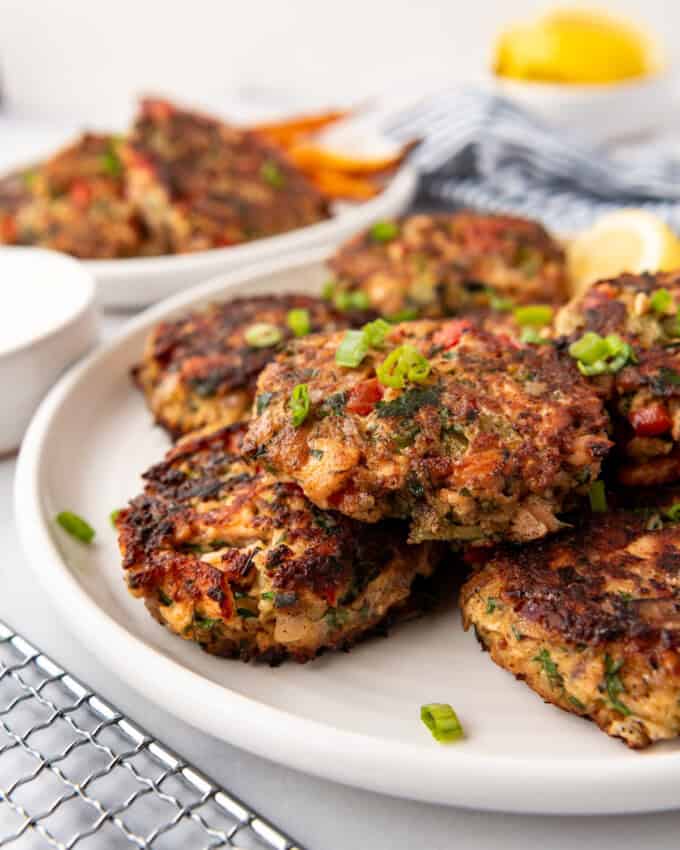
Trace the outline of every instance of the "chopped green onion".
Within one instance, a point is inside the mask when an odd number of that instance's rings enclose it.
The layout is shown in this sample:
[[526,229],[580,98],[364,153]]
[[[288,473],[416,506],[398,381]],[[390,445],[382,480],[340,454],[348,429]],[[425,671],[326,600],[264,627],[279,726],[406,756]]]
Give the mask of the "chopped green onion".
[[604,482],[601,480],[597,480],[592,484],[589,492],[590,506],[592,511],[597,513],[606,512],[607,510],[607,502]]
[[341,291],[334,294],[332,299],[335,308],[342,311],[355,310],[367,310],[370,306],[370,300],[367,294],[363,291],[351,292]]
[[514,317],[518,324],[525,326],[542,327],[549,324],[552,320],[553,316],[553,311],[552,307],[545,305],[527,305],[529,306],[516,307],[513,312]]
[[110,522],[113,527],[116,528],[116,522],[120,514],[122,509],[114,509],[110,514],[109,519],[110,517]]
[[344,366],[350,368],[354,368],[358,367],[368,352],[369,347],[363,330],[347,330],[341,342],[336,351],[335,360],[338,365]]
[[514,303],[512,299],[497,295],[493,289],[489,289],[487,290],[489,301],[489,305],[492,310],[499,312],[510,312],[514,307]]
[[386,316],[387,321],[391,323],[398,323],[404,321],[408,321],[416,319],[420,313],[417,308],[408,307],[410,308],[405,308],[392,315]]
[[383,243],[388,242],[395,238],[398,235],[399,231],[398,225],[392,221],[377,221],[371,228],[369,232],[371,237],[374,241]]
[[332,300],[335,290],[336,284],[333,279],[329,279],[324,283],[322,288],[321,295],[324,300]]
[[273,601],[275,597],[275,593],[272,591],[267,591],[260,594],[261,598],[266,600]]
[[673,300],[671,294],[667,289],[661,288],[652,294],[649,300],[649,304],[652,310],[658,313],[666,313],[673,303]]
[[391,329],[391,325],[383,319],[378,319],[363,326],[362,330],[365,340],[370,348],[377,349],[381,349],[384,343],[385,337]]
[[383,362],[376,367],[376,374],[380,383],[386,386],[394,388],[403,388],[407,380],[415,383],[423,383],[429,375],[431,367],[429,362],[413,345],[405,344],[392,351]]
[[70,511],[62,511],[56,517],[56,522],[69,534],[82,542],[87,544],[91,543],[95,536],[95,530],[80,516]]
[[248,608],[242,607],[237,607],[236,612],[240,617],[244,619],[255,618],[259,615],[254,611]]
[[304,336],[310,333],[311,327],[309,311],[306,309],[291,309],[287,315],[287,323],[289,327],[293,332],[296,337]]
[[247,327],[244,333],[245,340],[249,346],[256,348],[265,348],[277,345],[282,340],[282,331],[277,327],[269,323],[259,322]]
[[535,345],[546,344],[550,342],[550,340],[541,336],[540,332],[534,327],[523,327],[520,337],[520,341],[525,344],[533,344]]
[[122,172],[122,164],[116,150],[115,144],[111,141],[108,151],[101,156],[101,166],[103,171],[108,175],[115,178],[120,176]]
[[464,731],[454,709],[448,704],[435,703],[421,706],[420,714],[422,722],[427,726],[433,736],[438,742],[445,743],[456,741],[464,737]]
[[292,416],[292,420],[293,426],[297,428],[304,422],[308,415],[310,408],[310,402],[308,386],[303,383],[295,386],[292,393],[289,404]]
[[272,160],[267,160],[262,165],[260,171],[260,175],[264,181],[277,190],[285,184],[285,178],[276,162]]
[[676,522],[680,521],[680,502],[676,502],[668,508],[664,510],[664,516],[672,522]]
[[570,345],[569,354],[578,361],[578,368],[583,375],[590,376],[616,373],[625,365],[630,362],[637,362],[634,351],[630,345],[614,334],[603,337],[593,332],[587,332],[581,338]]

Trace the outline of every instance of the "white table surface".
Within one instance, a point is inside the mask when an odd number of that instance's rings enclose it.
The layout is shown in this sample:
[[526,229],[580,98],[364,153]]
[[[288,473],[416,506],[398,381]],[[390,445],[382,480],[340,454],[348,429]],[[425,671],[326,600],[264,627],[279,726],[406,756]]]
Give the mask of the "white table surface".
[[[69,634],[67,624],[61,621],[32,573],[22,553],[14,523],[12,491],[15,457],[0,458],[0,617],[108,699],[221,784],[296,838],[308,850],[483,850],[541,848],[545,850],[590,850],[676,850],[680,845],[680,812],[642,816],[590,817],[541,817],[494,814],[438,807],[385,797],[312,778],[257,758],[191,728],[142,698],[102,667],[92,655]],[[0,118],[0,164],[21,147],[29,160],[41,152],[49,136],[52,143],[63,133],[63,128],[44,128],[37,139],[34,128]],[[107,318],[102,325],[106,336],[122,324],[123,318]]]

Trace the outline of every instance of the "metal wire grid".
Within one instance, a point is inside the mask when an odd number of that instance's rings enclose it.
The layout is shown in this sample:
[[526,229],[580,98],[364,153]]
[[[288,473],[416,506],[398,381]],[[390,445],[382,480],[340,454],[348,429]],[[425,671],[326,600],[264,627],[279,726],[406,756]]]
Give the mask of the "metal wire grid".
[[300,846],[219,787],[116,710],[0,621],[0,847],[29,848],[47,847],[119,850],[132,847],[147,850],[193,850],[236,847],[240,850],[301,850]]

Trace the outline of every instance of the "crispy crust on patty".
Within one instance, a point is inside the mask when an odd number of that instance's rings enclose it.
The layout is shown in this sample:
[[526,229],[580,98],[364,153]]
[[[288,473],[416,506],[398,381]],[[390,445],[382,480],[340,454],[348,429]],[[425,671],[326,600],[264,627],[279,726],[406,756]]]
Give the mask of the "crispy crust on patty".
[[474,627],[479,640],[495,662],[523,680],[546,701],[596,722],[602,730],[636,748],[680,735],[680,527],[664,521],[656,511],[615,510],[581,519],[575,529],[528,547],[503,547],[467,581],[460,594],[465,627]]
[[[319,299],[303,295],[279,295],[236,299],[193,312],[176,320],[159,323],[148,336],[142,362],[133,368],[133,378],[144,394],[157,422],[174,437],[208,426],[227,425],[240,420],[248,415],[253,402],[257,377],[261,370],[294,335],[286,320],[291,309],[302,309],[308,312],[311,332],[352,327],[373,317],[369,313],[354,311],[341,313]],[[273,324],[281,332],[281,343],[258,349],[247,344],[245,333],[256,323]]]
[[[600,401],[574,368],[559,359],[552,346],[522,346],[459,321],[419,321],[393,326],[381,351],[370,350],[358,368],[340,367],[334,359],[343,334],[319,335],[294,342],[263,371],[258,382],[258,403],[244,445],[247,452],[264,460],[280,478],[297,482],[314,503],[370,523],[389,515],[411,518],[411,540],[447,539],[485,544],[495,539],[531,540],[560,527],[555,515],[581,486],[598,477],[601,460],[608,450],[607,420]],[[376,369],[392,351],[405,343],[415,347],[429,360],[430,372],[422,384],[407,383],[402,389],[383,388],[376,379]],[[304,422],[296,428],[290,415],[290,397],[298,384],[307,385],[311,408]]]
[[87,133],[42,164],[4,179],[0,192],[0,242],[25,245],[35,245],[61,251],[85,259],[113,258],[158,253],[158,248],[148,236],[130,201],[126,197],[123,170],[118,154],[118,140],[110,135]]
[[539,303],[562,304],[567,296],[565,262],[562,249],[538,223],[518,218],[461,212],[452,214],[416,215],[389,222],[398,229],[393,239],[376,239],[374,229],[368,229],[343,245],[328,263],[335,277],[335,293],[362,291],[367,294],[373,307],[384,315],[395,315],[407,310],[418,316],[435,318],[459,314],[489,306],[495,295],[511,299],[518,304]]
[[[614,375],[600,376],[590,379],[594,388],[606,399],[615,425],[614,436],[619,456],[618,467],[619,482],[629,486],[648,486],[673,482],[680,478],[680,328],[677,317],[680,306],[680,273],[628,275],[595,284],[582,296],[562,309],[556,318],[556,333],[562,335],[561,345],[565,348],[585,332],[595,332],[602,336],[616,334],[634,347],[635,359]],[[653,295],[665,289],[671,298],[664,310],[654,309]]]
[[287,231],[315,223],[329,217],[326,203],[318,192],[283,154],[253,133],[232,127],[210,117],[178,108],[164,100],[148,99],[143,101],[128,142],[122,150],[128,173],[128,190],[130,198],[140,209],[148,227],[169,253],[181,253],[220,247]]
[[289,657],[304,662],[326,649],[345,648],[409,605],[414,579],[431,575],[441,553],[437,545],[406,546],[406,528],[393,522],[367,528],[336,513],[318,511],[294,484],[278,482],[258,465],[245,461],[238,453],[243,427],[233,426],[209,434],[186,438],[170,451],[165,460],[145,473],[145,490],[116,519],[127,584],[134,596],[143,597],[152,615],[174,632],[217,655],[275,662]]

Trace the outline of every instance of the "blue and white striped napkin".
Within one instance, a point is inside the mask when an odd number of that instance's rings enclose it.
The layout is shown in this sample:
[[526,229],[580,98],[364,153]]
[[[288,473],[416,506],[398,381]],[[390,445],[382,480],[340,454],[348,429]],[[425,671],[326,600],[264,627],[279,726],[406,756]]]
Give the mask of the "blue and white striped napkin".
[[547,227],[557,232],[570,233],[585,228],[605,212],[628,206],[648,209],[667,221],[675,230],[680,232],[680,160],[662,148],[652,147],[627,157],[616,156],[550,127],[502,97],[474,89],[451,89],[429,97],[388,120],[384,128],[389,136],[402,142],[418,137],[423,140],[412,156],[412,162],[421,174],[421,201],[436,201],[490,211],[514,213],[543,221]]

